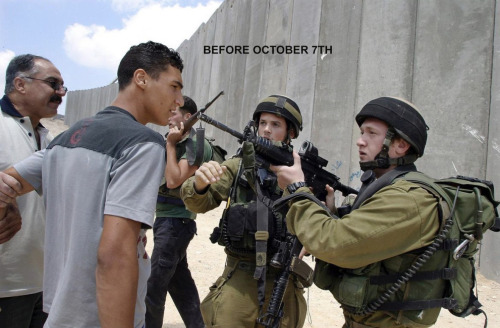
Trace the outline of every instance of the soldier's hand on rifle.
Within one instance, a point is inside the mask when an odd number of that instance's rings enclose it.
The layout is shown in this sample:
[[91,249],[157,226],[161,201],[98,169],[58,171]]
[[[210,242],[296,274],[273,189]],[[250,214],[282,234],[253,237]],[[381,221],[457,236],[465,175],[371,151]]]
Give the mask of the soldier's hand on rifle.
[[194,187],[196,192],[202,192],[211,184],[219,181],[221,177],[228,168],[225,166],[221,166],[218,162],[214,161],[204,162],[196,171],[195,174]]
[[174,126],[171,128],[170,128],[168,133],[167,136],[166,142],[172,144],[172,145],[176,145],[183,137],[185,132],[184,131],[184,123],[182,122],[180,122],[180,128],[176,126]]
[[294,164],[291,166],[278,166],[270,165],[270,169],[277,175],[278,183],[279,187],[284,190],[289,184],[296,182],[300,182],[305,181],[304,174],[302,170],[300,157],[296,151],[293,151]]
[[327,195],[324,203],[328,208],[332,214],[335,214],[337,210],[336,211],[335,200],[335,195],[334,193],[335,191],[330,185],[326,184],[325,189],[327,191]]

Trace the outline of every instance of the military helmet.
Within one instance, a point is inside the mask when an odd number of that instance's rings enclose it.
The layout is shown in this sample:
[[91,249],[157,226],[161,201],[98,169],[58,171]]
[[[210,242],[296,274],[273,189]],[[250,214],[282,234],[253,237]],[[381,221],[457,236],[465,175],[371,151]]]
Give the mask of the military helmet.
[[415,105],[402,99],[390,97],[382,97],[373,100],[367,103],[356,116],[356,122],[360,127],[365,119],[369,117],[376,118],[385,122],[396,131],[398,135],[409,143],[420,157],[424,154],[424,149],[426,144],[428,127]]
[[266,112],[274,114],[278,116],[284,117],[294,130],[295,134],[295,138],[299,136],[299,131],[302,131],[302,116],[300,110],[298,106],[294,101],[289,98],[285,96],[279,95],[272,95],[260,101],[255,110],[253,116],[253,120],[257,121],[260,116],[261,112]]

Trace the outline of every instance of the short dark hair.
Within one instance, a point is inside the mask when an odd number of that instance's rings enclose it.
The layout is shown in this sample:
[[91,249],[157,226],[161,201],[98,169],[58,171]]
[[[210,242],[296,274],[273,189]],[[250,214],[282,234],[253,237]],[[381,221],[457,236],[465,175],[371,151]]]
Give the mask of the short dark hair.
[[187,96],[183,96],[184,100],[184,106],[183,106],[179,108],[183,114],[184,114],[188,113],[193,114],[197,112],[197,106],[193,99]]
[[160,43],[150,41],[134,46],[132,46],[122,59],[119,65],[117,74],[118,78],[119,90],[122,90],[130,84],[134,73],[138,69],[143,69],[154,79],[158,79],[160,74],[168,69],[168,64],[178,69],[182,72],[183,68],[183,62],[179,54],[174,50]]
[[15,57],[11,60],[7,68],[6,72],[6,76],[4,93],[8,94],[14,90],[14,84],[13,82],[16,77],[23,74],[28,75],[33,75],[37,73],[37,69],[35,67],[35,60],[40,59],[45,61],[50,62],[50,60],[40,56],[29,54],[23,54]]

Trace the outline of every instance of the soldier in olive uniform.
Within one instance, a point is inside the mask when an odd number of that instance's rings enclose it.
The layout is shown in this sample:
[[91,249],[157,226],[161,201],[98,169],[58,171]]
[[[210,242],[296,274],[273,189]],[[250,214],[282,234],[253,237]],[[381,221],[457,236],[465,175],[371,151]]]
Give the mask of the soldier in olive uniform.
[[[435,253],[418,272],[419,277],[404,284],[391,295],[386,293],[400,274],[412,266],[416,258],[435,238],[440,226],[437,201],[433,195],[418,185],[398,177],[409,171],[416,171],[414,161],[424,153],[428,127],[414,105],[399,98],[383,97],[369,101],[355,118],[362,134],[357,140],[361,169],[366,172],[374,172],[376,188],[362,187],[351,212],[340,219],[334,219],[316,202],[299,196],[292,201],[286,218],[289,231],[297,236],[307,250],[323,262],[323,266],[316,266],[315,283],[325,289],[329,289],[342,307],[345,318],[344,328],[386,327],[429,327],[435,323],[441,310],[439,303],[444,294],[445,282],[439,275],[430,276],[423,273],[439,273],[446,263],[448,253],[442,250]],[[294,153],[295,163],[292,167],[280,166],[271,168],[277,173],[279,185],[284,188],[305,181],[298,155]],[[386,302],[370,308],[381,295],[389,295]],[[295,191],[311,193],[306,186]],[[331,209],[335,211],[333,203],[329,203]],[[374,192],[369,196],[364,196],[368,192]]]
[[[204,213],[219,206],[222,202],[227,201],[227,206],[220,224],[220,235],[216,239],[225,249],[227,257],[224,271],[211,288],[201,305],[202,313],[206,327],[258,327],[257,318],[263,314],[268,305],[274,281],[280,272],[269,265],[270,258],[277,250],[277,244],[285,232],[284,218],[275,216],[269,208],[259,203],[262,198],[275,200],[281,197],[282,191],[277,184],[275,175],[270,171],[259,164],[252,143],[244,142],[237,155],[221,164],[213,161],[204,164],[195,172],[195,176],[187,180],[182,186],[181,194],[185,204],[190,211]],[[253,115],[253,120],[257,125],[257,132],[260,137],[286,145],[290,144],[291,139],[296,138],[302,128],[302,117],[298,106],[294,101],[284,96],[272,95],[260,101]],[[296,278],[291,276],[284,295],[284,313],[280,327],[302,327],[305,319],[306,309],[303,287]],[[267,224],[267,229],[262,229],[261,223]]]

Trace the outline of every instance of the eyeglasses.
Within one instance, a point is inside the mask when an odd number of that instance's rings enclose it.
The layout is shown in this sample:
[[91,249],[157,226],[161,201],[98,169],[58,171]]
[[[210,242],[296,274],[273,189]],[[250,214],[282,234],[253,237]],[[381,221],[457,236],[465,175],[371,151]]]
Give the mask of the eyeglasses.
[[66,87],[61,83],[57,81],[40,79],[31,77],[24,77],[24,78],[41,81],[46,83],[50,85],[50,86],[54,91],[58,91],[62,89],[64,92],[65,94],[68,90],[67,87]]

